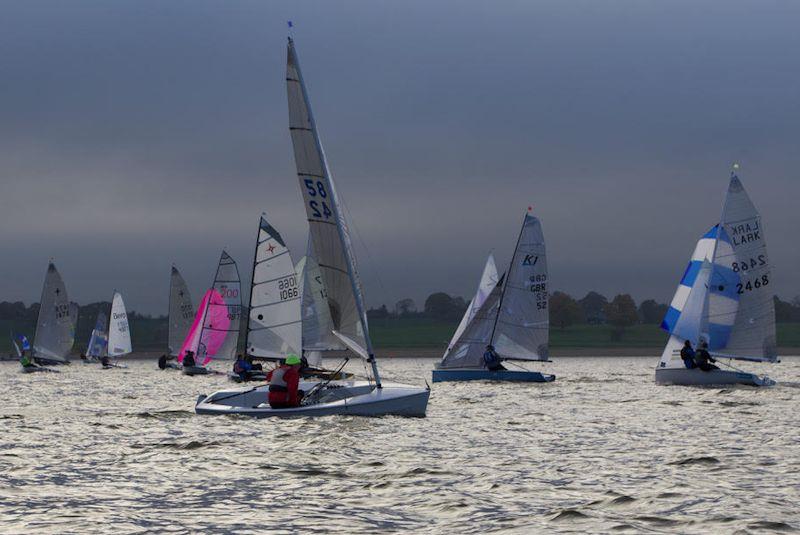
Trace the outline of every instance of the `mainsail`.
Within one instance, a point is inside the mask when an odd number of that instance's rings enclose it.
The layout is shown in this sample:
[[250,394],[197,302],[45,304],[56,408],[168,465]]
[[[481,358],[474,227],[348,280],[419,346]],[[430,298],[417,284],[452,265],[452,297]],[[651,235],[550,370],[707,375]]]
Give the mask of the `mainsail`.
[[224,360],[232,360],[236,355],[240,325],[241,311],[241,303],[240,278],[236,262],[223,250],[218,266],[210,297],[207,303],[204,319],[196,354],[196,362],[206,365],[213,358]]
[[170,355],[177,355],[186,336],[192,324],[194,316],[194,310],[190,294],[186,283],[177,268],[173,266],[171,271],[169,305],[169,321],[168,346]]
[[49,263],[43,287],[34,340],[33,351],[35,356],[66,362],[74,342],[74,326],[70,304],[64,283],[54,264]]
[[289,250],[280,234],[262,216],[260,220],[254,260],[250,299],[250,307],[246,346],[250,355],[263,358],[282,359],[289,353],[301,354],[302,347],[301,292]]
[[328,295],[327,299],[334,328],[348,338],[371,351],[363,298],[356,268],[347,224],[341,211],[331,175],[313,118],[293,41],[289,38],[287,62],[287,87],[290,127],[298,178],[305,206],[313,248]]
[[112,302],[108,338],[108,356],[116,357],[131,353],[132,349],[129,325],[128,319],[124,303],[121,295],[115,292]]
[[772,280],[760,216],[747,195],[738,177],[732,174],[720,223],[711,228],[698,242],[661,326],[672,335],[662,357],[660,367],[680,367],[684,365],[675,351],[686,339],[696,344],[702,340],[708,342],[712,354],[736,359],[775,362],[777,358],[773,296],[767,287]]
[[108,317],[103,311],[99,311],[97,317],[95,326],[91,333],[87,348],[86,355],[90,357],[101,357],[106,353],[108,344],[108,336],[107,329]]
[[446,359],[448,354],[459,339],[466,328],[488,297],[493,288],[496,286],[499,278],[494,257],[490,252],[485,265],[478,288],[468,307],[445,352],[443,359]]
[[775,316],[773,294],[769,285],[771,281],[771,271],[766,248],[764,229],[759,215],[738,177],[733,175],[730,181],[722,216],[720,234],[724,234],[729,241],[730,247],[720,247],[722,242],[719,238],[714,252],[713,267],[705,323],[709,325],[710,350],[716,355],[748,360],[777,361]]
[[541,224],[538,218],[526,213],[518,241],[507,276],[499,308],[496,328],[492,339],[497,352],[502,358],[518,360],[548,360],[549,324],[547,269],[545,245]]

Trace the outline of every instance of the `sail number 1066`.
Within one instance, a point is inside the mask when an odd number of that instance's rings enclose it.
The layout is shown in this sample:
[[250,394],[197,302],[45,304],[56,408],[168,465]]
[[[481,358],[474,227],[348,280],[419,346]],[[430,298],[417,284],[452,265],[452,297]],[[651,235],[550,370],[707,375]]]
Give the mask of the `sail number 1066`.
[[299,297],[299,290],[295,276],[290,276],[278,281],[278,289],[280,298],[282,301]]
[[309,206],[314,217],[320,218],[324,217],[326,219],[330,218],[333,214],[326,201],[327,197],[327,192],[323,182],[310,179],[304,179],[304,183],[309,197],[314,199],[309,199]]

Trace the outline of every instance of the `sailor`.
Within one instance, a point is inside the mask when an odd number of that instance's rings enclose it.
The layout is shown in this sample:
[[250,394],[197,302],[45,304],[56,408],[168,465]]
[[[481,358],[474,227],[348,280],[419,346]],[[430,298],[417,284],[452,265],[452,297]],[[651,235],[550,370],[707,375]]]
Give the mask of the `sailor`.
[[105,356],[101,357],[100,362],[103,367],[110,367],[110,360],[108,356],[107,355],[103,355]]
[[233,366],[233,372],[239,376],[241,380],[245,381],[248,379],[250,372],[253,368],[252,364],[241,354],[239,354]]
[[271,407],[275,409],[286,408],[299,407],[303,394],[299,387],[301,360],[296,354],[289,354],[281,366],[271,371],[266,375],[269,382],[269,389],[268,400]]
[[697,367],[704,371],[711,371],[719,368],[713,364],[717,361],[712,357],[708,351],[708,342],[702,341],[699,348],[696,352],[694,359]]
[[501,364],[501,360],[494,347],[492,344],[486,346],[486,351],[483,356],[485,366],[488,370],[493,371],[498,371],[507,369]]
[[194,357],[194,352],[192,351],[187,350],[184,356],[183,362],[183,366],[186,367],[195,367],[196,363]]
[[164,370],[166,369],[167,365],[167,354],[163,354],[159,357],[158,361],[158,365],[159,369]]
[[24,350],[21,353],[20,359],[20,363],[24,368],[33,367],[37,367],[35,363],[29,358]]
[[686,340],[683,347],[680,352],[680,355],[687,369],[692,369],[697,367],[694,360],[695,356],[695,352],[689,340]]

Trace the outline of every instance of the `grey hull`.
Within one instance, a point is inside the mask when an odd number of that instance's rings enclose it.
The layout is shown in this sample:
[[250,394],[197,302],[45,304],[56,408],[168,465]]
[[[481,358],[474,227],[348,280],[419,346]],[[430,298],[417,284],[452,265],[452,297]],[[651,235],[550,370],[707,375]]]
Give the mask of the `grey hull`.
[[655,376],[656,384],[663,385],[706,386],[728,386],[732,385],[763,386],[773,386],[775,381],[765,376],[761,377],[751,373],[717,369],[706,372],[696,368],[692,369],[680,368],[657,368]]

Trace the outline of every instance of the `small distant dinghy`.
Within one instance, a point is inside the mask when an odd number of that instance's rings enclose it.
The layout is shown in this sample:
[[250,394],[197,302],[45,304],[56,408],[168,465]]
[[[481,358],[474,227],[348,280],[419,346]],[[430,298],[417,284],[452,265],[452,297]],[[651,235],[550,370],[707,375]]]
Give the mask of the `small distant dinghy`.
[[[198,414],[217,415],[245,415],[259,418],[280,417],[343,415],[378,416],[387,415],[424,416],[430,393],[428,388],[382,382],[369,333],[364,301],[348,230],[312,114],[293,42],[290,37],[288,46],[287,79],[290,125],[299,182],[303,196],[313,248],[328,295],[326,299],[337,337],[343,345],[362,358],[370,368],[370,377],[365,381],[302,381],[300,387],[306,394],[300,407],[273,409],[268,404],[268,385],[219,391],[207,396],[203,395],[198,398],[195,409]],[[255,306],[250,318],[252,327],[248,347],[276,348],[278,344],[267,343],[266,339],[277,331],[278,325],[269,320],[265,329],[260,328],[262,310]],[[283,302],[285,310],[297,313],[284,302],[295,298],[295,290],[282,294],[280,284],[276,281],[254,287],[254,303]],[[294,326],[281,334],[281,344],[291,345],[301,343],[297,336],[299,325],[294,315],[286,318]],[[290,306],[300,306],[298,300]]]
[[714,369],[706,372],[698,368],[687,368],[679,353],[688,339],[696,350],[702,340],[708,344],[710,354],[721,364],[721,359],[761,362],[779,362],[776,346],[775,316],[771,273],[761,219],[734,170],[731,176],[720,222],[700,238],[661,326],[670,336],[655,373],[655,383],[664,385],[713,386],[743,385],[763,387],[777,384],[773,379],[736,369]]
[[171,361],[176,360],[185,339],[192,326],[195,315],[195,312],[188,286],[177,268],[173,265],[171,269],[169,299],[168,324],[168,352],[159,360],[159,369],[181,369],[176,363]]
[[37,363],[47,365],[69,364],[69,355],[74,343],[75,323],[75,307],[71,306],[63,280],[54,264],[50,262],[48,266],[43,288],[32,351],[33,360]]
[[86,364],[99,362],[101,358],[107,355],[108,341],[108,318],[105,312],[99,311],[97,317],[95,326],[91,333],[84,360],[82,361]]
[[23,355],[23,351],[30,351],[31,347],[27,338],[25,335],[17,334],[16,336],[12,331],[11,336],[12,343],[16,353],[16,358],[20,360],[21,368],[22,373],[49,372],[53,372],[58,373],[58,371],[56,370],[41,366],[31,363],[27,365],[23,364],[24,360]]
[[[191,376],[214,374],[220,374],[207,368],[212,359],[233,360],[237,351],[241,310],[240,277],[236,263],[226,251],[222,251],[212,287],[205,293],[189,330],[176,359],[183,365],[182,371],[184,375]],[[186,354],[191,351],[196,364],[187,366],[184,361]]]
[[528,370],[489,370],[484,365],[483,355],[488,345],[493,345],[502,361],[548,361],[549,321],[548,309],[547,270],[544,238],[539,219],[526,213],[507,277],[498,277],[493,256],[488,258],[479,287],[441,361],[433,372],[433,382],[456,381],[493,381],[552,382],[556,376]]
[[[125,306],[121,293],[115,292],[112,300],[107,347],[107,356],[117,359],[132,352],[132,347],[129,323]],[[119,364],[116,362],[112,363],[107,359],[101,359],[103,369],[122,368],[127,368],[127,366]]]

